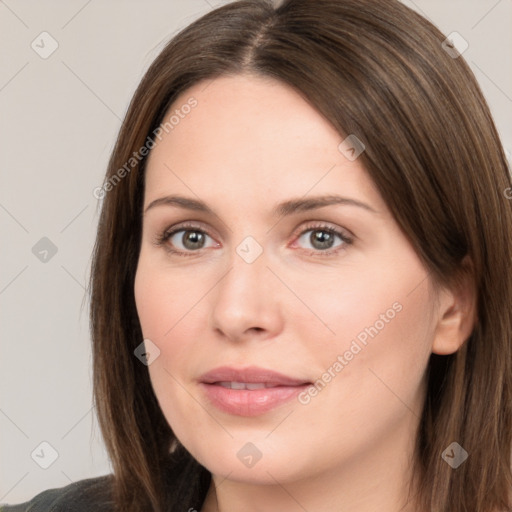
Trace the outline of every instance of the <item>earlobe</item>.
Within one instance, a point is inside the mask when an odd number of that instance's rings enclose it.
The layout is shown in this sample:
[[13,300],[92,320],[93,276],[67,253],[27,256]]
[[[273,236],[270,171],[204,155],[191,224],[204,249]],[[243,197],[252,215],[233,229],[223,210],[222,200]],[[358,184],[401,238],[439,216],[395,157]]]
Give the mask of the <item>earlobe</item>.
[[462,262],[461,278],[451,290],[443,289],[440,293],[438,309],[438,320],[432,345],[432,352],[439,355],[447,355],[456,352],[471,335],[477,320],[477,295],[474,282],[473,264],[466,255]]

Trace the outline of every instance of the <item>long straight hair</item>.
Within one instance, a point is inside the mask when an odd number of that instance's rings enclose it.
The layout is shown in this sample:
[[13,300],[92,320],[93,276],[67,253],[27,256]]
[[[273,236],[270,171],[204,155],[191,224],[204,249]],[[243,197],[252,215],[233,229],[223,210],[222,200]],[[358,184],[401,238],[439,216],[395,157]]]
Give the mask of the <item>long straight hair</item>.
[[[354,133],[367,147],[359,157],[396,220],[436,283],[455,285],[463,274],[462,259],[467,255],[473,263],[471,278],[477,294],[477,322],[470,337],[456,353],[443,356],[432,354],[428,366],[428,383],[413,462],[419,509],[434,512],[492,512],[510,510],[512,435],[512,222],[511,179],[499,137],[482,92],[462,56],[450,55],[442,45],[446,37],[435,26],[396,0],[288,0],[276,5],[269,0],[242,0],[214,9],[176,34],[149,67],[131,101],[108,166],[90,280],[94,400],[101,430],[114,469],[113,500],[118,511],[201,509],[212,475],[180,445],[161,411],[151,385],[147,369],[133,354],[143,338],[134,299],[134,281],[141,241],[145,159],[130,161],[158,128],[176,97],[197,82],[244,73],[277,79],[295,89],[340,132],[340,139]],[[455,470],[441,458],[442,452],[455,441],[469,453],[467,460]]]

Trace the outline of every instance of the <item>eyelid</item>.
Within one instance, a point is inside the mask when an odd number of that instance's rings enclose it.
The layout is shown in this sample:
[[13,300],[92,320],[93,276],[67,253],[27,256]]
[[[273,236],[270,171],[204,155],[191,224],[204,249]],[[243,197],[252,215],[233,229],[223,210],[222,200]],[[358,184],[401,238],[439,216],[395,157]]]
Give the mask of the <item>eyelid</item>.
[[[200,221],[185,221],[174,225],[173,225],[157,233],[154,238],[153,243],[158,246],[165,245],[169,238],[173,236],[178,232],[183,231],[192,230],[200,231],[204,233],[211,238],[214,239],[214,237],[210,233],[210,229],[205,227]],[[187,251],[191,254],[200,252],[200,250],[196,251]],[[176,250],[170,252],[184,252]]]
[[356,239],[355,235],[348,229],[334,224],[327,221],[319,220],[313,220],[309,221],[303,222],[293,231],[293,236],[300,236],[305,232],[310,230],[319,229],[323,229],[332,231],[338,233],[348,239]]
[[294,240],[291,247],[295,246],[300,238],[310,231],[324,231],[329,232],[338,237],[342,242],[339,246],[324,250],[299,248],[309,256],[316,257],[334,257],[339,256],[353,244],[356,238],[350,230],[338,226],[322,220],[323,221],[310,221],[305,224],[303,222],[293,233]]

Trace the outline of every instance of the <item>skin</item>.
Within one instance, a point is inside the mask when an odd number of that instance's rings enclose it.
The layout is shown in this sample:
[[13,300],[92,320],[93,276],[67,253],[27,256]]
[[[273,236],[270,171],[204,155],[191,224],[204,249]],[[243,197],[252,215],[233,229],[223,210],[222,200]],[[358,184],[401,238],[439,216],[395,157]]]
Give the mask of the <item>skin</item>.
[[[407,487],[416,431],[425,394],[425,371],[431,353],[447,354],[456,351],[472,331],[473,319],[473,296],[465,286],[457,290],[434,289],[425,267],[400,229],[358,158],[353,162],[337,149],[344,137],[292,88],[271,79],[244,74],[198,83],[180,95],[169,111],[173,111],[193,96],[199,104],[152,148],[147,167],[142,241],[134,292],[143,335],[159,347],[160,354],[148,367],[152,385],[164,415],[180,442],[214,476],[202,512],[268,512],[278,510],[320,512],[418,511],[413,502],[407,502]],[[294,399],[258,417],[243,417],[222,412],[208,402],[197,381],[204,372],[222,365],[246,366],[257,365],[313,382],[331,368],[332,380],[305,405]],[[335,194],[367,203],[375,212],[351,205],[332,205],[283,217],[270,215],[275,204],[290,199]],[[338,373],[331,367],[365,328],[375,324],[395,303],[402,307]],[[205,201],[217,215],[164,205],[146,209],[152,201],[173,193]],[[164,230],[190,220],[206,233],[203,246],[182,236],[198,234],[196,228],[176,234],[161,247],[152,243]],[[309,227],[310,222],[325,224],[353,237],[353,244],[346,245],[336,235],[327,249],[309,237],[323,228]],[[248,235],[254,238],[264,251],[253,263],[247,263],[235,250]],[[253,467],[246,467],[236,454],[248,441],[254,444],[263,456]],[[188,257],[167,252],[165,246],[190,253]],[[320,254],[327,250],[340,251],[327,256]]]

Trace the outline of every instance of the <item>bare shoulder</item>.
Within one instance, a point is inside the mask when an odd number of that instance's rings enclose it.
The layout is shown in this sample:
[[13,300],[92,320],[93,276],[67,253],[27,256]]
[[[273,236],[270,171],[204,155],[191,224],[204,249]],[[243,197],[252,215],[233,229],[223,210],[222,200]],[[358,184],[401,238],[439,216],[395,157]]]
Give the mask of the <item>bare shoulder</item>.
[[38,494],[28,501],[17,505],[0,504],[0,512],[84,512],[92,510],[100,512],[111,512],[113,509],[113,504],[111,496],[111,490],[113,475],[107,475],[79,480],[63,487],[48,489]]

